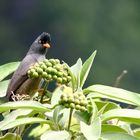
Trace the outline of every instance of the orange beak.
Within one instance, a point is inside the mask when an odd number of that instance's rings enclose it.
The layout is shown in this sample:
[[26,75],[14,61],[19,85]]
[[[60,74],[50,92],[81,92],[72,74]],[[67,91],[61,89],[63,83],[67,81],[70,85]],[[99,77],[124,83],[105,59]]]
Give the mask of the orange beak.
[[46,43],[42,45],[44,46],[42,47],[49,48],[50,48],[50,45],[47,43]]

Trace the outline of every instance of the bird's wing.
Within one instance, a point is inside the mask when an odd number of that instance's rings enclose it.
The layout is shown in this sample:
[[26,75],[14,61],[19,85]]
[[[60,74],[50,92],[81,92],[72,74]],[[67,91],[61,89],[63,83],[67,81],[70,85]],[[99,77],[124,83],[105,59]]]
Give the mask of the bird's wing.
[[15,72],[11,79],[10,83],[8,87],[7,93],[7,97],[9,98],[11,94],[11,91],[13,91],[13,92],[17,90],[23,82],[27,80],[28,79],[27,72],[30,66],[36,63],[37,61],[37,59],[31,55],[27,55],[22,61],[18,68]]

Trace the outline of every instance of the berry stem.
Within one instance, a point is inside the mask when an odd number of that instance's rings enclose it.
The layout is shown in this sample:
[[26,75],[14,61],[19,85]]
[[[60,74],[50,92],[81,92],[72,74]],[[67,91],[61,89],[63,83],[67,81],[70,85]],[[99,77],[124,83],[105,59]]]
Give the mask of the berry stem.
[[71,108],[70,107],[69,119],[68,125],[68,129],[67,129],[69,132],[70,128],[70,127],[72,116],[73,109]]

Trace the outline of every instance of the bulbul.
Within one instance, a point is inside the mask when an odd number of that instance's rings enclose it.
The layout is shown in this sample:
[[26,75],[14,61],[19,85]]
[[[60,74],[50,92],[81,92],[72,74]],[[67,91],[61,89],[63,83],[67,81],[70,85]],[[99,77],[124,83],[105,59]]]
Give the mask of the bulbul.
[[40,78],[36,78],[30,79],[28,77],[27,72],[31,66],[35,64],[37,62],[41,61],[45,58],[48,48],[50,48],[50,44],[51,40],[50,34],[43,32],[40,36],[39,35],[35,41],[34,41],[26,55],[13,75],[9,84],[8,87],[7,91],[6,96],[7,97],[9,101],[18,100],[17,98],[21,96],[21,97],[25,95],[29,95],[29,96],[33,94],[37,91],[41,79]]

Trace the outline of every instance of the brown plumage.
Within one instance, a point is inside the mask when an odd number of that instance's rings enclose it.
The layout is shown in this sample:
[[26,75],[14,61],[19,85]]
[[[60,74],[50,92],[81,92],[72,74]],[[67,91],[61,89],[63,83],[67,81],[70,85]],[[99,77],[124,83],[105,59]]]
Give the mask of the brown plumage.
[[35,63],[40,61],[44,59],[48,48],[50,47],[50,43],[51,39],[49,34],[45,32],[43,32],[33,43],[30,48],[23,60],[21,62],[19,66],[13,75],[9,84],[8,88],[7,93],[6,95],[9,100],[15,100],[12,98],[16,95],[29,95],[35,93],[38,88],[40,81],[40,79],[29,79],[27,75],[27,72],[30,66],[34,65]]

